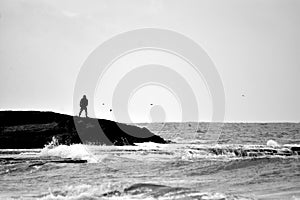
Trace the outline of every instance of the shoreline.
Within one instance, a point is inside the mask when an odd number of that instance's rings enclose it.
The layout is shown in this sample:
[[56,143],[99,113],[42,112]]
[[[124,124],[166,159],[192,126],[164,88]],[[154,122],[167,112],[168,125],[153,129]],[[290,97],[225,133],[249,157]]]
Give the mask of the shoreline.
[[[29,111],[0,111],[0,125],[1,129],[0,140],[0,149],[25,149],[42,148],[47,144],[52,141],[53,136],[58,140],[59,144],[64,144],[68,145],[77,143],[90,144],[115,145],[119,146],[128,145],[134,145],[134,143],[150,142],[161,143],[169,143],[162,138],[152,133],[148,129],[107,120],[92,118],[83,118],[51,112]],[[100,128],[103,133],[100,133]]]

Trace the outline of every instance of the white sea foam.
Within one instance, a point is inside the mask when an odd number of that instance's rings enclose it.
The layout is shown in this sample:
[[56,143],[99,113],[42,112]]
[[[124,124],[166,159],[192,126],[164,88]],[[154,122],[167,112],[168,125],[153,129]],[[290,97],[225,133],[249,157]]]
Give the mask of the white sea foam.
[[136,145],[140,148],[147,150],[148,149],[158,149],[162,148],[166,146],[166,144],[162,144],[151,142],[146,142],[144,143],[135,143],[135,145]]
[[275,147],[279,147],[280,146],[276,141],[272,140],[268,140],[267,142],[267,146]]
[[[152,200],[157,199],[155,200],[186,199],[191,199],[200,198],[204,200],[224,200],[228,199],[233,200],[248,200],[251,198],[247,198],[239,197],[235,196],[233,199],[231,195],[226,195],[222,193],[198,192],[192,192],[194,191],[183,193],[179,192],[178,194],[175,193],[163,194],[160,196],[155,196],[149,195],[147,191],[143,192],[139,194],[127,194],[123,192],[123,186],[119,184],[111,184],[107,183],[109,184],[104,184],[96,186],[93,186],[85,184],[74,186],[69,186],[65,187],[60,190],[53,190],[49,189],[49,194],[46,195],[40,198],[40,200],[73,200],[96,199],[100,199],[111,200],[109,199],[118,200],[129,200],[134,199],[139,200],[144,199],[148,200]],[[120,191],[117,195],[102,196],[106,193],[112,191]]]
[[[58,189],[53,189],[49,188],[49,193],[39,199],[42,200],[75,200],[96,199],[108,199],[104,197],[103,196],[102,198],[103,194],[113,191],[122,191],[124,186],[120,183],[108,182],[104,183],[100,184],[102,185],[91,185],[87,184],[73,185],[65,186],[57,190]],[[115,199],[116,195],[111,199]]]
[[96,193],[97,192],[97,188],[94,188],[90,185],[82,184],[84,185],[73,186],[69,186],[61,191],[51,191],[51,189],[49,189],[49,194],[39,199],[44,200],[67,200],[71,199],[75,200],[86,199],[92,199]]
[[97,163],[99,160],[90,152],[87,149],[84,145],[80,144],[72,144],[74,145],[66,146],[68,145],[51,146],[51,148],[50,148],[47,146],[41,150],[40,155],[41,156],[53,156],[57,157],[74,159],[85,160],[90,163]]

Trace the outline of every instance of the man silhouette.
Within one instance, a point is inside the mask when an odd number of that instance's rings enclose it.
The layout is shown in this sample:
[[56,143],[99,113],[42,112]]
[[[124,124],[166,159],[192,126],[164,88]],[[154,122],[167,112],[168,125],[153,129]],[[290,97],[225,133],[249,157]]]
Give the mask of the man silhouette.
[[79,114],[79,118],[83,110],[85,111],[85,114],[87,118],[87,113],[88,99],[87,100],[86,95],[83,95],[82,99],[80,101],[80,109],[81,107]]

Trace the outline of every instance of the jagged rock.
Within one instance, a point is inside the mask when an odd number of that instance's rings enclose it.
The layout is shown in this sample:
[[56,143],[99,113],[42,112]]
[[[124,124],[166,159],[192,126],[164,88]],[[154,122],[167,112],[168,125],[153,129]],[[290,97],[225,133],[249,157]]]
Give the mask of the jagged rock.
[[60,144],[86,143],[91,144],[122,145],[134,145],[134,143],[148,142],[163,143],[168,143],[164,139],[154,134],[147,129],[102,119],[88,118],[82,118],[50,112],[28,111],[0,111],[0,148],[43,148],[45,144],[49,143],[52,139],[53,135],[57,139]]

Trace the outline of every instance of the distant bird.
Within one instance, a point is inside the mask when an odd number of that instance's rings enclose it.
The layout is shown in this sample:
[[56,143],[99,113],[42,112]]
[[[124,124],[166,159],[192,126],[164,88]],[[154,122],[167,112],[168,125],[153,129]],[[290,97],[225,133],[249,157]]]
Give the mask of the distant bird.
[[242,97],[245,97],[244,93],[243,95],[242,93]]
[[152,106],[154,104],[149,104]]
[[112,112],[112,109],[110,109],[110,112]]
[[101,104],[104,105],[104,103]]

